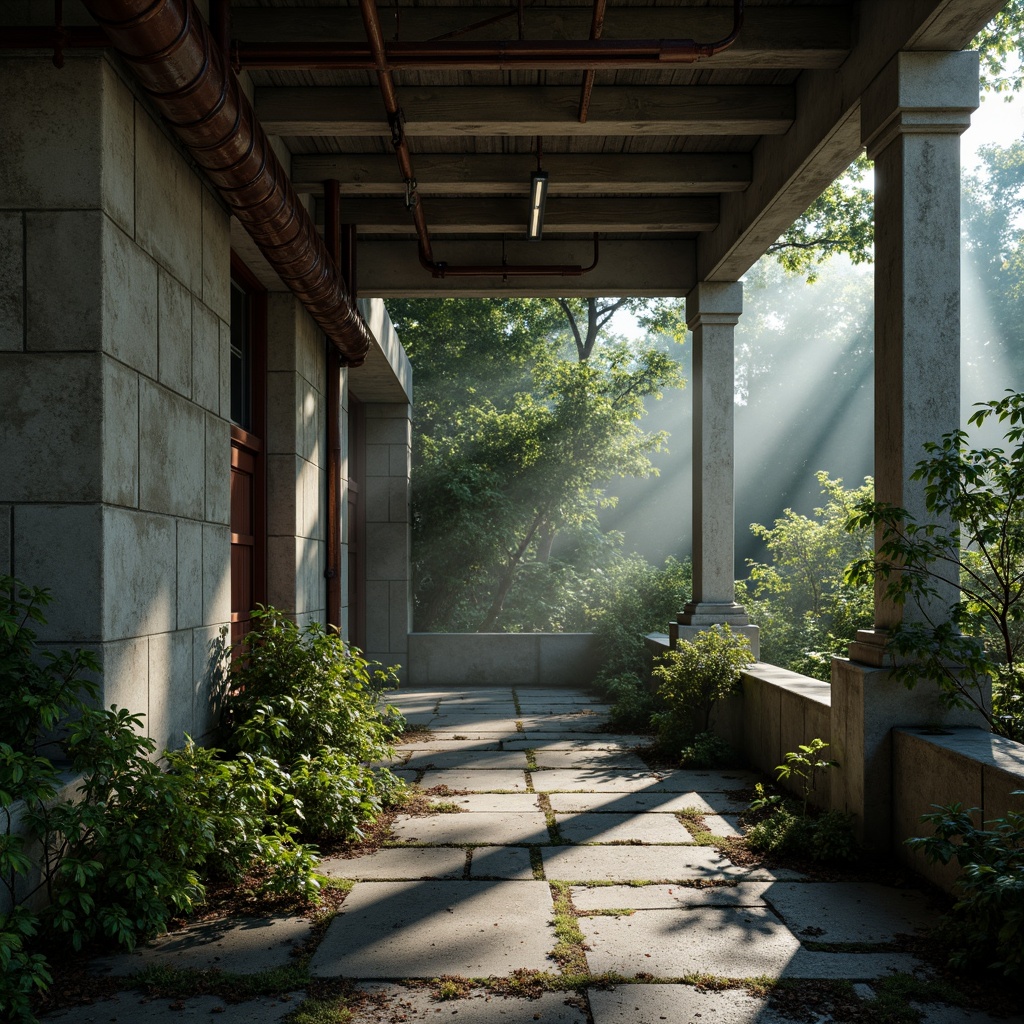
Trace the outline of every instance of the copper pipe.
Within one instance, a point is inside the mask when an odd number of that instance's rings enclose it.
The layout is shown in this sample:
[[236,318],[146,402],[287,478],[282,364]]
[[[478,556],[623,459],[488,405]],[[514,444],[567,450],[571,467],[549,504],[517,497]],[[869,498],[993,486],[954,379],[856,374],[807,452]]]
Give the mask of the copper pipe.
[[343,280],[287,176],[227,62],[192,0],[83,0],[87,8],[154,103],[286,285],[294,292],[350,365],[360,364],[374,338],[350,299]]
[[[337,348],[328,342],[326,357],[327,391],[326,397],[327,409],[327,476],[325,577],[327,581],[326,592],[326,615],[328,624],[340,630],[342,604],[341,581],[341,477],[342,453],[340,415],[342,362]],[[324,240],[327,251],[336,267],[340,266],[340,184],[338,180],[324,180],[325,219]]]
[[[592,68],[584,72],[584,78],[581,90],[578,119],[581,124],[586,123],[596,74]],[[602,33],[606,9],[606,0],[594,0],[594,5],[590,39],[595,40],[600,39]]]
[[423,260],[421,255],[421,264],[432,273],[433,278],[460,277],[520,277],[543,276],[580,277],[595,269],[599,261],[599,237],[596,231],[593,236],[593,262],[585,267],[578,265],[511,265],[507,264],[485,265],[452,265],[442,262],[430,263]]

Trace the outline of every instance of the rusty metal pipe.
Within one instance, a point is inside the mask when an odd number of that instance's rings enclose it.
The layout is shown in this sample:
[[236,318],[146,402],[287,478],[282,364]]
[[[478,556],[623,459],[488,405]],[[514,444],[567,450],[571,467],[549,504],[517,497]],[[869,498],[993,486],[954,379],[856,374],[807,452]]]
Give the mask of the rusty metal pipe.
[[361,363],[374,338],[353,304],[342,277],[300,201],[224,56],[192,0],[83,0],[107,38],[138,79],[145,91],[214,185],[282,280],[296,295],[351,366]]

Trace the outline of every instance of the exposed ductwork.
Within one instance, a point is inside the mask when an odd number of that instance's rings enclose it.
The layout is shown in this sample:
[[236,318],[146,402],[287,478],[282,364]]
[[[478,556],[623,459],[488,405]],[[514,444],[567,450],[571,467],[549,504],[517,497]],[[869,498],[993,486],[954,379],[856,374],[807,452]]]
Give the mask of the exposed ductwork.
[[360,365],[374,338],[358,311],[342,276],[288,178],[243,91],[192,0],[82,0],[115,49],[133,71],[148,95],[213,183],[283,282],[293,291],[350,365]]

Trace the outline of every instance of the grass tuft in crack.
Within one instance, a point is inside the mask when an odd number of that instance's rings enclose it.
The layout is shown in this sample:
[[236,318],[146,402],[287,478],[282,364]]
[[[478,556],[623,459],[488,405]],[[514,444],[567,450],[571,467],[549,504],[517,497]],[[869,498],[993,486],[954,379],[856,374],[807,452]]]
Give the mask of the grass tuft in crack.
[[566,841],[561,835],[555,814],[551,807],[549,795],[545,793],[538,794],[537,804],[544,814],[551,844],[554,845],[566,845]]
[[574,977],[587,977],[590,973],[585,954],[588,948],[578,922],[577,913],[572,903],[570,884],[565,882],[549,882],[554,908],[553,922],[557,941],[550,957],[559,964],[563,975]]

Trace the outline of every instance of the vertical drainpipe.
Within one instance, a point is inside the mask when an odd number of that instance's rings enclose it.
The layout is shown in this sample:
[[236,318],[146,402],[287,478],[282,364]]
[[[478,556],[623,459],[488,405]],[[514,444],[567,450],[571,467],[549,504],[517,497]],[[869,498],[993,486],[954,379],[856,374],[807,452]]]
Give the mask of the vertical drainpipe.
[[[326,616],[328,625],[337,628],[340,634],[342,623],[341,518],[342,476],[341,408],[341,375],[344,364],[339,349],[328,339],[326,343],[327,403],[327,443],[326,584]],[[340,267],[341,245],[339,220],[340,204],[339,182],[335,180],[324,181],[325,209],[324,242],[335,267]],[[351,279],[348,283],[350,299],[355,302]]]

